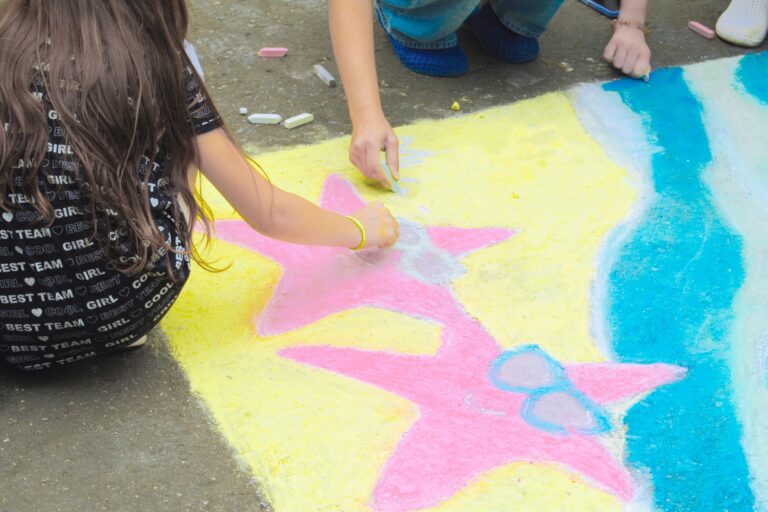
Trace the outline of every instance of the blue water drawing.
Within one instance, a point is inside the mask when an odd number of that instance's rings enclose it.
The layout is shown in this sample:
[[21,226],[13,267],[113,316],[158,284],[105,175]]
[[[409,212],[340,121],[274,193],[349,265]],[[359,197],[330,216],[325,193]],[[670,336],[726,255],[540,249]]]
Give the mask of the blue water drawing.
[[657,195],[629,240],[618,252],[608,278],[607,326],[613,348],[621,362],[653,363],[659,361],[686,367],[689,371],[685,379],[654,392],[626,416],[628,463],[633,467],[650,474],[656,507],[662,511],[733,512],[752,512],[756,506],[747,463],[740,441],[742,434],[734,406],[728,366],[727,336],[732,322],[732,303],[745,277],[740,236],[724,223],[702,178],[712,158],[702,118],[701,105],[685,83],[683,69],[676,68],[654,72],[652,85],[629,80],[605,84],[604,89],[617,92],[625,104],[642,118],[653,145],[661,149],[652,156],[652,181]]
[[736,81],[746,92],[754,97],[762,103],[768,105],[768,52],[762,52],[762,53],[746,55],[741,59],[739,67],[736,74]]

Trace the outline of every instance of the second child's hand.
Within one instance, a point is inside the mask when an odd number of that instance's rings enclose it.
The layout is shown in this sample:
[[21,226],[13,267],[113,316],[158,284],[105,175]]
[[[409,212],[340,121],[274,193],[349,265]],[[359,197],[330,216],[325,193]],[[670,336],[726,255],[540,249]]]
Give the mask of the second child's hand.
[[620,15],[614,23],[614,33],[604,51],[604,57],[613,67],[630,76],[647,80],[651,70],[651,51],[645,39],[645,25],[648,6],[648,0],[622,0]]
[[372,9],[370,0],[329,0],[328,3],[331,38],[335,56],[348,102],[353,131],[349,155],[351,162],[367,177],[377,181],[387,188],[391,187],[380,163],[382,149],[386,152],[387,163],[395,179],[399,179],[398,140],[385,115],[381,104],[374,52],[373,23]]
[[616,68],[625,74],[637,78],[645,78],[651,72],[651,51],[647,44],[643,33],[640,28],[632,26],[617,26],[613,35],[604,52],[604,58]]
[[391,188],[393,184],[389,182],[381,164],[381,150],[385,151],[386,162],[395,180],[399,180],[399,141],[389,123],[382,115],[378,118],[360,121],[353,127],[352,139],[349,152],[350,161],[367,177],[377,181],[387,188]]

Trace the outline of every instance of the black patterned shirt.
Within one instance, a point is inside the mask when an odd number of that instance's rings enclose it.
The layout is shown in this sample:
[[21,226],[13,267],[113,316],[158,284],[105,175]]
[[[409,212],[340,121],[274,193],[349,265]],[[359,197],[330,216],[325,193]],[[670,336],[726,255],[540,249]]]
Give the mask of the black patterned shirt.
[[[55,221],[49,228],[41,224],[28,196],[21,193],[9,193],[7,198],[13,207],[11,212],[0,212],[0,360],[25,370],[42,370],[90,358],[130,344],[148,333],[160,320],[174,303],[189,274],[189,255],[170,252],[169,257],[176,279],[169,278],[167,257],[160,257],[141,275],[129,275],[118,270],[105,256],[104,250],[92,238],[93,227],[86,216],[90,203],[87,192],[78,178],[78,163],[65,139],[63,130],[41,84],[36,82],[31,90],[48,109],[50,133],[46,156],[39,177],[41,190],[45,190],[54,207]],[[148,191],[153,218],[171,247],[182,251],[189,246],[185,234],[178,232],[167,179],[164,174],[165,159],[160,155],[150,169],[148,157],[137,171],[142,176],[150,172]],[[196,134],[206,133],[222,125],[219,118],[204,96],[192,70],[186,69],[186,82],[192,122]],[[0,172],[11,172],[18,185],[22,178],[18,171],[4,168]],[[124,222],[118,219],[114,224],[116,237]]]

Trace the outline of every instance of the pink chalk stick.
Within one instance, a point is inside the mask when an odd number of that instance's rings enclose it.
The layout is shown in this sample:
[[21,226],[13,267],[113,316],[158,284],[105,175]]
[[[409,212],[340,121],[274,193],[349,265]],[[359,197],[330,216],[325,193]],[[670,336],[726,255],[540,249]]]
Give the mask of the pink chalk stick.
[[696,21],[689,21],[688,28],[693,31],[705,38],[709,39],[713,39],[715,36],[715,31],[708,27]]
[[258,53],[259,57],[270,58],[278,58],[285,57],[288,52],[287,48],[274,47],[276,48],[267,47],[260,49]]

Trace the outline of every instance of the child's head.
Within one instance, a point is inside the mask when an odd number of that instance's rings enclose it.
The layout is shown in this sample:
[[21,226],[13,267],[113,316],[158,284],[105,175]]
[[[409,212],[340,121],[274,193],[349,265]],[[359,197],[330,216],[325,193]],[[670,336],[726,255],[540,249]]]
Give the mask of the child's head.
[[[44,160],[48,138],[48,112],[29,90],[35,81],[41,82],[78,161],[82,179],[91,192],[91,219],[103,218],[105,209],[115,210],[128,221],[138,261],[130,270],[140,270],[165,241],[152,220],[148,195],[142,188],[137,170],[145,155],[154,160],[160,151],[166,162],[165,170],[174,201],[177,193],[196,215],[198,210],[187,177],[188,168],[194,158],[193,134],[183,70],[189,64],[182,48],[188,26],[185,0],[6,0],[0,3],[0,207],[8,210],[7,194],[14,186],[12,169],[20,162],[28,162],[20,171],[25,180],[20,188],[35,199],[35,207],[49,223],[53,221],[53,210],[49,200],[36,186],[40,164]],[[97,233],[102,242],[106,233]]]

